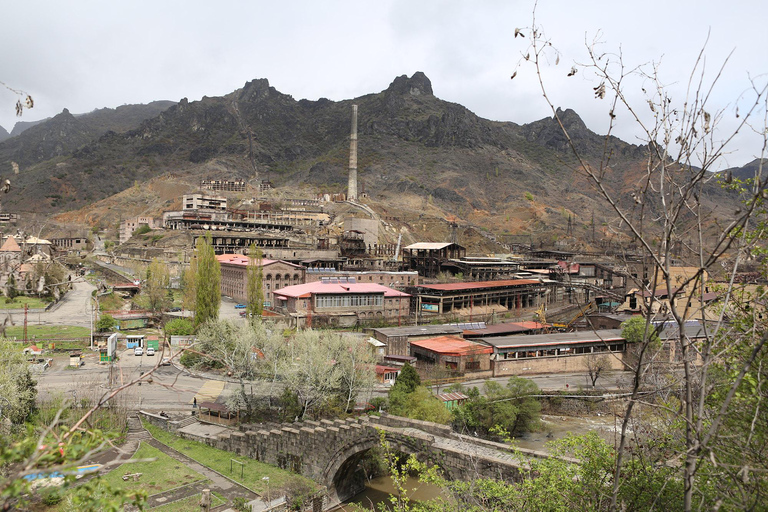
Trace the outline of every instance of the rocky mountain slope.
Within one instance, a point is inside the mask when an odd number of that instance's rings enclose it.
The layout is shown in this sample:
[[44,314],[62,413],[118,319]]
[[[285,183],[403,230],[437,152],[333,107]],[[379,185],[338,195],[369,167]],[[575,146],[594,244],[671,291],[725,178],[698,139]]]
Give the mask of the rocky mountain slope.
[[[496,232],[536,234],[562,233],[570,218],[576,237],[590,229],[607,230],[616,217],[582,176],[556,122],[551,117],[525,125],[489,121],[478,117],[463,106],[434,97],[430,80],[421,72],[409,77],[399,76],[382,92],[340,102],[296,100],[270,86],[266,79],[254,80],[226,96],[190,102],[185,99],[124,133],[108,132],[93,138],[99,130],[66,112],[24,133],[39,137],[10,151],[12,139],[0,144],[0,177],[10,172],[10,158],[23,158],[24,166],[14,182],[16,192],[3,202],[7,211],[76,209],[153,179],[185,179],[191,188],[202,178],[244,178],[255,184],[265,178],[296,195],[313,195],[320,192],[346,191],[351,104],[358,104],[359,189],[369,194],[369,201],[381,211],[413,219],[453,215],[466,224]],[[589,163],[597,163],[606,148],[613,154],[605,185],[623,206],[633,208],[631,193],[643,177],[644,149],[612,137],[606,146],[604,138],[590,131],[575,112],[566,109],[560,113],[575,143]],[[705,205],[712,209],[726,198],[714,187]]]

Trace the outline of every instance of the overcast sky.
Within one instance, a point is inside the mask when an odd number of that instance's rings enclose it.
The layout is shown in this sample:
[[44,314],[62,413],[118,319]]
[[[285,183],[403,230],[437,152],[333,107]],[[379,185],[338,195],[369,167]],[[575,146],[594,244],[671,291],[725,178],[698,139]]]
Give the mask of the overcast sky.
[[[350,1],[162,1],[28,1],[3,3],[0,36],[0,81],[33,95],[36,106],[21,118],[30,121],[55,115],[67,107],[73,114],[126,104],[228,94],[254,78],[265,78],[280,91],[296,98],[344,100],[385,89],[396,76],[422,71],[431,79],[436,97],[461,104],[486,119],[526,123],[550,115],[530,67],[522,66],[514,80],[509,80],[530,40],[513,37],[515,27],[530,27],[533,1],[402,0]],[[662,81],[673,90],[673,99],[682,98],[695,58],[709,36],[706,53],[706,75],[711,78],[730,52],[734,52],[711,99],[711,110],[723,110],[722,132],[734,129],[736,101],[750,88],[750,76],[764,84],[768,76],[768,0],[742,0],[550,1],[541,0],[536,19],[562,56],[558,67],[552,61],[544,73],[554,104],[575,109],[593,131],[604,134],[608,120],[606,102],[594,99],[588,72],[565,78],[573,62],[586,62],[585,39],[592,41],[599,32],[604,51],[622,51],[629,66],[660,60]],[[760,154],[759,138],[738,136],[727,163],[741,166]],[[16,121],[13,94],[0,87],[0,125],[10,131]],[[620,112],[618,134],[629,142],[639,142],[628,115]],[[629,96],[642,103],[639,82],[630,84]],[[651,115],[646,105],[641,115]]]

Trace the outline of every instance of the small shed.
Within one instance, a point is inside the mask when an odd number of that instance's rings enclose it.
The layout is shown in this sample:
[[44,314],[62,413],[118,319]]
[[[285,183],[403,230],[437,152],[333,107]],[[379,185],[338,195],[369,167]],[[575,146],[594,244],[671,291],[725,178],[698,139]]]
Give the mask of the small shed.
[[142,347],[142,349],[145,345],[145,335],[126,335],[126,348],[131,349],[131,348]]
[[393,367],[380,365],[376,365],[375,369],[376,377],[377,382],[389,385],[393,385],[402,368],[400,367]]
[[379,358],[384,358],[386,349],[386,344],[370,336],[367,341],[371,346],[371,350],[373,354]]
[[447,409],[452,410],[458,407],[466,401],[469,397],[463,393],[455,392],[449,393],[441,393],[436,396],[443,402]]
[[39,348],[35,345],[34,344],[23,349],[24,354],[32,355],[33,356],[37,356],[42,354],[43,350]]
[[202,421],[226,425],[233,425],[239,422],[239,411],[235,412],[230,412],[225,405],[214,402],[206,401],[198,403],[198,405],[200,412],[198,417]]
[[81,364],[82,357],[82,353],[80,352],[70,352],[69,357],[69,366],[75,367],[79,367]]

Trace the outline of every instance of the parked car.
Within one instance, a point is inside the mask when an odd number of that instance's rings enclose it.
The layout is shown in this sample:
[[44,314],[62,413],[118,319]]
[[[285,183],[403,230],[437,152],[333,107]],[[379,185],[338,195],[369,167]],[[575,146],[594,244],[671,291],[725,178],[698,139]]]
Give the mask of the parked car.
[[136,347],[134,350],[134,355],[137,356],[141,356],[143,355],[143,351],[142,347]]
[[155,349],[152,347],[148,347],[146,353],[147,356],[154,356],[155,354]]
[[237,309],[246,309],[246,305],[242,304],[238,304],[234,306],[236,310]]
[[167,366],[171,365],[171,363],[170,358],[166,357],[164,357],[161,362],[162,367],[163,366]]

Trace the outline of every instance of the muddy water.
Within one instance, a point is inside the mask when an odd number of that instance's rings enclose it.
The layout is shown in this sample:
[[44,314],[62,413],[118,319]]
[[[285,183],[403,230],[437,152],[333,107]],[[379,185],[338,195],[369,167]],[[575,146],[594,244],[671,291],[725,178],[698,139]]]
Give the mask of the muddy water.
[[[390,476],[382,476],[370,480],[366,487],[366,490],[355,496],[351,501],[332,510],[337,511],[352,510],[347,504],[353,503],[365,508],[367,510],[378,510],[378,503],[385,503],[389,504],[389,498],[390,494],[396,493]],[[433,485],[422,483],[415,477],[409,477],[404,486],[408,491],[409,498],[413,501],[425,501],[439,496],[441,492],[440,488]]]
[[569,433],[580,435],[590,432],[597,432],[599,436],[612,446],[616,437],[616,432],[619,432],[621,427],[620,418],[608,414],[598,416],[578,417],[541,415],[542,429],[538,432],[528,433],[516,438],[516,444],[521,448],[546,451],[545,443],[565,437]]

